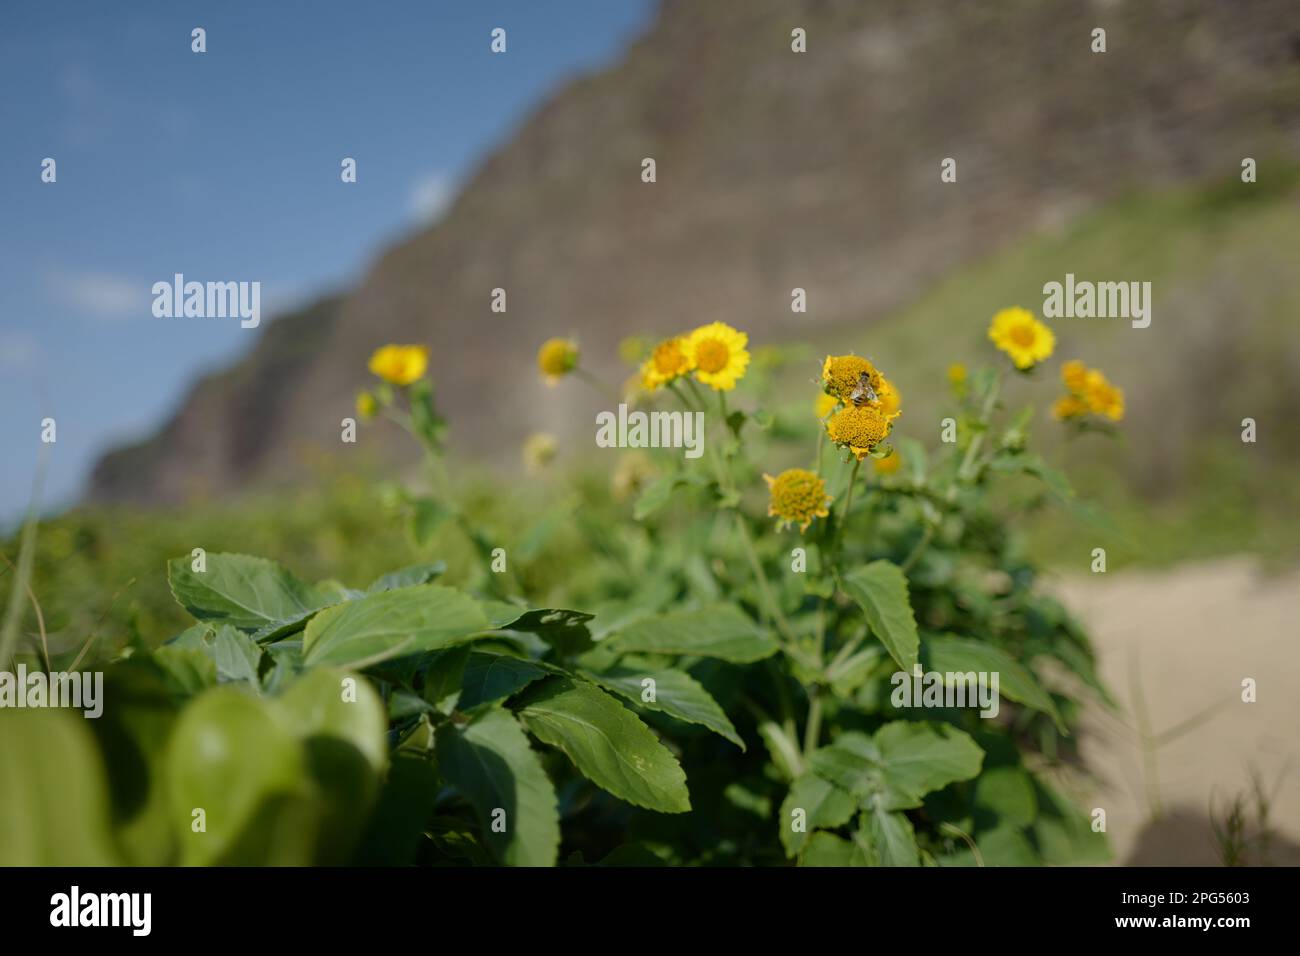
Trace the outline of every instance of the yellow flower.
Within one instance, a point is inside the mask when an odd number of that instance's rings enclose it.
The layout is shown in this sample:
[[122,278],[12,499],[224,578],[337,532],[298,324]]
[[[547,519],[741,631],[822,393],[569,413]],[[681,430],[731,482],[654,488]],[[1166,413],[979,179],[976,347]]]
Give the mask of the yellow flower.
[[369,372],[394,385],[407,386],[419,379],[426,373],[428,361],[428,349],[422,346],[389,344],[373,352],[368,364]]
[[1112,384],[1100,370],[1090,369],[1079,360],[1071,360],[1062,366],[1062,380],[1068,393],[1053,404],[1052,414],[1060,420],[1081,418],[1090,413],[1106,417],[1116,422],[1123,418],[1125,410],[1123,391]]
[[823,365],[822,378],[824,391],[846,404],[850,403],[852,394],[857,387],[863,373],[867,375],[873,388],[880,382],[881,376],[869,360],[855,355],[827,356]]
[[1015,307],[1001,310],[995,314],[988,331],[989,338],[998,348],[1009,355],[1018,369],[1025,370],[1049,357],[1054,350],[1055,338],[1051,329],[1037,319],[1026,309]]
[[963,386],[967,379],[967,367],[962,363],[956,362],[949,365],[947,371],[947,378],[950,384],[953,388],[957,389]]
[[554,435],[547,433],[533,433],[526,438],[522,450],[526,470],[532,473],[540,472],[554,459],[558,449],[558,442]]
[[896,473],[899,469],[902,463],[900,454],[896,451],[894,453],[882,458],[874,459],[873,464],[875,472],[880,475],[890,475]]
[[815,405],[815,410],[816,416],[819,420],[823,420],[833,412],[837,408],[839,403],[836,397],[827,393],[823,393],[818,396]]
[[357,395],[356,402],[356,409],[359,416],[362,420],[370,420],[374,418],[378,411],[378,403],[374,395],[367,391],[362,391]]
[[807,529],[815,517],[828,517],[828,506],[832,498],[826,494],[825,482],[812,472],[802,469],[789,469],[774,478],[768,475],[763,476],[769,487],[770,499],[768,514],[778,518],[777,529],[780,530],[789,524],[798,523],[801,533]]
[[750,357],[747,350],[748,336],[719,321],[695,329],[686,337],[683,350],[699,381],[717,390],[723,391],[732,390],[738,379],[744,376]]
[[1088,408],[1085,402],[1073,395],[1059,397],[1052,407],[1052,416],[1058,420],[1067,420],[1081,417],[1087,414]]
[[641,366],[641,378],[643,387],[648,391],[652,391],[686,373],[692,369],[692,362],[687,353],[685,340],[680,337],[674,337],[659,344]]
[[[897,390],[869,360],[855,355],[827,356],[823,366],[822,381],[826,394],[835,398],[847,405],[857,403],[874,409],[891,421],[900,414],[901,398]],[[864,374],[870,387],[870,393],[866,393],[861,387]]]
[[576,342],[570,339],[552,338],[543,343],[537,354],[538,367],[548,384],[553,384],[577,367],[580,353]]
[[849,406],[834,414],[827,424],[827,433],[832,442],[840,446],[849,448],[860,461],[867,456],[875,446],[890,433],[891,425],[888,419],[877,409],[870,406]]
[[1085,388],[1088,372],[1087,367],[1080,360],[1070,360],[1063,364],[1061,372],[1062,381],[1068,391],[1075,394],[1081,393]]
[[1125,408],[1122,390],[1112,385],[1099,370],[1090,370],[1082,394],[1089,411],[1117,422],[1123,418]]
[[901,414],[901,396],[895,386],[881,375],[880,380],[880,386],[877,390],[879,410],[890,422]]

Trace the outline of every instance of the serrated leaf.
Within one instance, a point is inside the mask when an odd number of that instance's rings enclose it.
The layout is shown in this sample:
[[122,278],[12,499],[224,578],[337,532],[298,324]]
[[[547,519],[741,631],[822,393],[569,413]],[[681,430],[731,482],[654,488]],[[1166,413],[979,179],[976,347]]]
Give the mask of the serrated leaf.
[[[835,828],[848,822],[857,810],[857,802],[850,794],[836,787],[824,778],[808,773],[795,780],[779,812],[780,840],[788,857],[796,857],[816,830]],[[797,816],[797,810],[803,810],[802,819]],[[801,823],[803,830],[794,829]]]
[[1061,734],[1069,733],[1051,697],[1029,670],[1000,648],[980,641],[953,637],[936,637],[926,639],[928,670],[944,674],[997,673],[1000,695],[1051,716]]
[[917,661],[919,636],[908,593],[907,579],[899,568],[890,562],[881,560],[851,571],[843,577],[843,586],[846,592],[862,609],[869,626],[902,670],[910,674]]
[[[494,707],[479,714],[467,725],[443,724],[436,737],[439,769],[447,781],[473,805],[481,821],[483,840],[502,864],[521,866],[550,866],[555,864],[560,835],[557,799],[553,785],[515,718],[507,711]],[[504,832],[498,832],[493,825],[499,818],[504,824]]]
[[325,610],[312,619],[304,634],[304,663],[309,667],[330,664],[361,668],[386,659],[440,649],[487,630],[489,623],[479,603],[454,589],[432,584],[381,592]]
[[519,703],[518,716],[528,730],[544,742],[561,749],[586,777],[612,794],[632,804],[667,813],[687,812],[691,808],[683,771],[671,753],[659,741],[651,730],[633,713],[608,694],[588,682],[554,676],[526,691]]
[[228,625],[221,625],[213,634],[211,640],[211,652],[216,668],[218,680],[222,682],[245,682],[255,687],[260,687],[259,671],[263,655],[261,647],[247,635]]
[[197,619],[225,623],[244,631],[255,632],[267,626],[298,618],[330,603],[331,598],[293,576],[288,570],[269,560],[241,554],[215,553],[206,555],[204,572],[193,571],[190,557],[175,558],[168,565],[169,584],[175,599]]
[[732,605],[718,604],[698,610],[673,612],[637,621],[608,639],[611,648],[623,653],[634,652],[712,657],[736,663],[750,663],[770,656],[778,650],[778,643],[747,616]]
[[905,866],[912,867],[920,865],[919,850],[911,822],[902,812],[884,810],[878,806],[869,812],[864,812],[859,831],[859,838],[865,843],[871,865],[894,867]]
[[843,733],[830,745],[821,748],[809,755],[809,765],[814,772],[852,794],[864,809],[898,810],[919,806],[924,795],[956,781],[970,779],[977,775],[982,764],[983,752],[970,736],[948,724],[896,721],[882,726],[872,738],[857,732]]
[[[585,676],[609,690],[644,708],[661,712],[680,720],[705,727],[737,745],[743,751],[745,746],[726,714],[704,687],[684,672],[670,669],[651,668],[625,663],[598,671],[581,671]],[[647,700],[647,687],[642,683],[648,679],[653,681],[654,700]]]

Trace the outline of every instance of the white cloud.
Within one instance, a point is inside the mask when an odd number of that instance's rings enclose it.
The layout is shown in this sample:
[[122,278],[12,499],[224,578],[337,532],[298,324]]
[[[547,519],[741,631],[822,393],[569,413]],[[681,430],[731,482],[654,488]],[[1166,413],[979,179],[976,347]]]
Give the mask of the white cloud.
[[454,178],[443,172],[432,172],[421,177],[413,184],[409,198],[409,207],[412,214],[421,224],[429,224],[439,219],[450,206],[457,192],[457,186]]
[[48,277],[54,293],[63,305],[101,318],[115,318],[134,315],[149,317],[151,307],[151,283],[138,281],[121,275],[106,272],[59,270]]

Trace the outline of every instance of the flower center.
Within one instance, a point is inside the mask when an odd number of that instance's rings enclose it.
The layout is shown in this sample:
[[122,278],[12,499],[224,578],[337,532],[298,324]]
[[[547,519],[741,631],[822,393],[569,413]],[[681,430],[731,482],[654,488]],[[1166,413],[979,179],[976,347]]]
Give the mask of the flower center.
[[707,339],[699,343],[696,350],[696,359],[699,369],[706,373],[718,373],[727,366],[730,356],[730,351],[726,344],[718,339]]
[[1035,340],[1035,335],[1034,330],[1031,326],[1025,325],[1021,325],[1014,328],[1010,331],[1010,338],[1016,345],[1026,348],[1032,346]]

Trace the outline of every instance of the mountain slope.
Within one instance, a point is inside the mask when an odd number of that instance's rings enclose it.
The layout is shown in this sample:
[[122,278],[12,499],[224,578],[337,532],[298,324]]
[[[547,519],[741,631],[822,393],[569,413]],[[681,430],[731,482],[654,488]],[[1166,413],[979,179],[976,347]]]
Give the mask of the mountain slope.
[[[755,340],[810,336],[848,319],[872,322],[910,303],[951,270],[1029,233],[1061,227],[1097,205],[1129,192],[1233,174],[1243,158],[1300,154],[1300,31],[1293,0],[1112,3],[1008,2],[931,5],[895,0],[669,0],[651,31],[612,69],[562,89],[480,168],[444,221],[387,251],[351,295],[271,325],[249,358],[234,370],[200,384],[165,430],[145,445],[107,455],[95,472],[90,495],[96,500],[180,501],[201,487],[227,494],[269,479],[291,479],[312,453],[353,453],[338,437],[371,349],[387,341],[429,343],[439,396],[457,446],[472,453],[497,453],[537,427],[568,434],[588,428],[599,401],[576,388],[546,391],[531,362],[537,344],[553,334],[577,335],[597,371],[626,333],[671,330],[718,318],[749,330]],[[941,184],[938,165],[945,156],[958,159],[958,183]],[[499,316],[488,308],[494,287],[507,289],[510,310]],[[809,314],[790,313],[790,289],[808,290]],[[1107,29],[1108,53],[1090,53],[1091,30]],[[790,30],[807,30],[808,53],[791,53]],[[642,158],[656,159],[658,182],[641,182]],[[373,429],[362,438],[371,448],[390,439]],[[987,321],[982,313],[952,319],[967,324]]]

